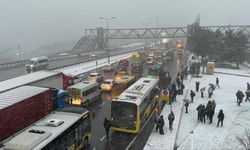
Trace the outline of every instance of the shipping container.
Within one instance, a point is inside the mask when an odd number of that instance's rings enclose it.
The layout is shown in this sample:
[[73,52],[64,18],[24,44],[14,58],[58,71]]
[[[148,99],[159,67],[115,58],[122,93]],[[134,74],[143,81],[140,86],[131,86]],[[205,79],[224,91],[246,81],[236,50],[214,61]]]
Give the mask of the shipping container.
[[16,133],[35,122],[44,117],[48,114],[53,111],[53,106],[52,93],[50,89],[48,88],[37,87],[29,86],[21,86],[23,87],[16,88],[0,94],[0,141],[1,141]]

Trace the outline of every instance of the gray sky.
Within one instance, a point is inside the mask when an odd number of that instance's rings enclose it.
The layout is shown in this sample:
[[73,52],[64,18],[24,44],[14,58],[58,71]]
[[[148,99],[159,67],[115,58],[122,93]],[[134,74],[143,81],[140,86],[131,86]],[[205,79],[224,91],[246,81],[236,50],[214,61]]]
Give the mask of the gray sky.
[[4,45],[19,44],[24,48],[30,48],[44,44],[60,41],[70,40],[77,41],[84,33],[84,28],[95,28],[101,26],[106,26],[105,21],[99,19],[100,16],[107,17],[116,16],[116,19],[110,21],[110,28],[143,27],[142,23],[152,23],[148,26],[156,26],[156,18],[159,17],[159,26],[163,25],[168,26],[185,26],[188,24],[193,23],[196,16],[200,13],[202,25],[207,25],[250,24],[250,18],[246,15],[250,14],[250,0],[0,0],[0,46]]

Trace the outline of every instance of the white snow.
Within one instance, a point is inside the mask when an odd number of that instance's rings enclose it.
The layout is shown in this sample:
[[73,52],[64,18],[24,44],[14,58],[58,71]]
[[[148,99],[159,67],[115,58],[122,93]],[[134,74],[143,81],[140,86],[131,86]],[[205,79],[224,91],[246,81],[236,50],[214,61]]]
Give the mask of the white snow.
[[[179,150],[187,150],[191,149],[198,150],[223,150],[225,149],[240,150],[245,148],[237,141],[236,136],[244,136],[245,129],[250,129],[250,102],[245,102],[245,96],[241,106],[237,106],[236,101],[236,97],[235,95],[238,89],[245,92],[247,87],[246,83],[250,81],[250,70],[245,68],[240,70],[222,69],[216,67],[216,72],[229,73],[238,74],[234,75],[216,73],[213,75],[203,75],[202,78],[193,78],[189,81],[185,80],[185,84],[187,93],[185,98],[190,99],[190,90],[195,91],[195,82],[200,81],[200,88],[206,86],[206,91],[202,99],[199,92],[195,94],[194,103],[189,104],[189,113],[185,113],[183,105],[183,95],[177,96],[177,102],[174,102],[173,109],[175,116],[173,127],[174,129],[172,133],[168,130],[168,122],[167,117],[171,108],[166,104],[161,114],[164,116],[165,124],[164,128],[165,134],[161,135],[153,130],[144,148],[146,150],[172,150],[175,144]],[[200,104],[207,104],[208,100],[216,100],[216,108],[212,124],[209,124],[207,119],[205,124],[197,122],[197,112],[196,107]],[[215,84],[216,77],[218,77],[220,81],[220,88],[216,88],[211,99],[208,98],[207,90],[209,82]],[[220,109],[223,109],[225,116],[223,127],[217,127],[217,116]],[[181,119],[178,130],[178,121],[181,116]]]

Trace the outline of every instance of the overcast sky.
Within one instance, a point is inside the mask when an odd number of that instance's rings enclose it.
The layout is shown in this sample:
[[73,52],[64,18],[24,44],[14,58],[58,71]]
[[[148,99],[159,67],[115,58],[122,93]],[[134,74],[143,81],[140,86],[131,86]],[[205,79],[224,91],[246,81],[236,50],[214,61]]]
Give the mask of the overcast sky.
[[195,17],[200,13],[202,25],[207,25],[250,24],[250,17],[248,16],[250,13],[250,0],[0,0],[0,46],[20,44],[25,48],[30,48],[44,44],[49,43],[68,40],[75,41],[79,39],[84,33],[84,29],[89,28],[94,28],[106,25],[105,21],[99,19],[100,16],[105,17],[115,16],[116,18],[110,22],[110,28],[141,27],[146,26],[142,23],[152,23],[148,26],[155,27],[156,25],[157,16],[159,19],[159,26],[185,26],[194,22]]

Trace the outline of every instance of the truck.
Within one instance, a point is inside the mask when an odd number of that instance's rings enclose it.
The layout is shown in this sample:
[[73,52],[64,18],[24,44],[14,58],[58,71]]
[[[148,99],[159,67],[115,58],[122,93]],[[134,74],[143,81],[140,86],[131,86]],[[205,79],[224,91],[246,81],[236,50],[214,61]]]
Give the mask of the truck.
[[53,111],[53,98],[51,90],[48,88],[37,87],[29,86],[21,86],[23,87],[16,88],[0,94],[0,119],[1,117],[0,126],[0,141],[1,141],[16,133],[22,129],[30,125],[36,121],[44,117],[48,114]]
[[28,74],[14,78],[0,82],[0,93],[2,93],[15,88],[27,85],[43,87],[54,88],[59,89],[63,89],[64,85],[64,75],[62,72],[48,71],[43,70],[45,71],[40,71],[29,74]]
[[23,86],[16,88],[0,94],[0,119],[1,117],[0,126],[0,142],[11,136],[44,117],[54,110],[65,107],[66,105],[66,97],[68,97],[68,92],[61,90],[56,89],[31,86]]

